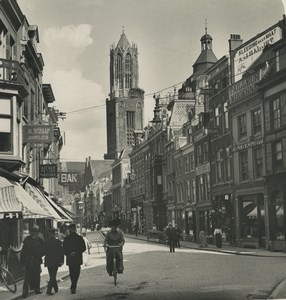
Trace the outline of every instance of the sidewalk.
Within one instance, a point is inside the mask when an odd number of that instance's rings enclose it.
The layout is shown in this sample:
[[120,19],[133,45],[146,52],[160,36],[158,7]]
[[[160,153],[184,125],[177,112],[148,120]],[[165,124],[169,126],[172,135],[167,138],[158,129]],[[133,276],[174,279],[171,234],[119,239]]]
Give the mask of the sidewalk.
[[[273,252],[263,249],[254,249],[242,248],[231,246],[228,245],[224,243],[222,247],[223,248],[218,248],[214,245],[209,243],[208,247],[203,248],[198,245],[197,243],[186,241],[180,241],[180,244],[182,248],[187,248],[206,251],[219,252],[238,255],[258,256],[261,257],[279,257],[286,258],[286,253],[282,252]],[[142,235],[138,235],[137,238],[135,235],[129,234],[124,234],[125,237],[133,239],[143,240],[147,242],[147,237]],[[150,240],[149,243],[158,243],[158,241],[156,241]]]

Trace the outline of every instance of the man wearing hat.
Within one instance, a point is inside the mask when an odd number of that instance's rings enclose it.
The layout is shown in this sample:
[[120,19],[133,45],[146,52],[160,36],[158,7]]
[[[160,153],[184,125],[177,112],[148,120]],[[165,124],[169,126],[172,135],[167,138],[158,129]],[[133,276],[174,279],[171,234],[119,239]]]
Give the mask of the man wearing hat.
[[[111,227],[111,230],[107,233],[105,237],[104,244],[105,248],[108,245],[113,246],[117,246],[121,245],[121,247],[117,249],[115,249],[118,261],[118,274],[123,273],[123,261],[122,246],[124,245],[125,241],[122,231],[118,228],[120,221],[118,220],[113,220],[109,222],[109,226]],[[113,264],[113,253],[111,248],[107,247],[106,254],[106,269],[109,275],[112,276]]]
[[76,224],[72,224],[68,227],[70,234],[64,238],[63,246],[64,252],[66,256],[66,263],[69,267],[70,278],[71,280],[71,285],[70,289],[72,294],[76,293],[77,284],[80,274],[80,267],[83,263],[83,258],[82,253],[86,251],[86,246],[84,240],[81,236],[76,233]]
[[49,280],[46,293],[48,294],[46,295],[53,295],[52,290],[53,287],[56,294],[58,291],[57,279],[56,279],[58,268],[63,265],[64,261],[64,254],[63,250],[62,243],[59,239],[56,239],[56,229],[54,228],[50,228],[49,231],[49,237],[44,243],[45,265],[48,269],[50,279]]
[[25,276],[23,286],[22,298],[27,298],[30,284],[34,289],[36,294],[41,294],[40,287],[40,278],[42,259],[43,254],[44,256],[43,240],[39,236],[39,226],[35,224],[31,230],[31,234],[25,238],[20,256],[21,263],[25,266]]
[[168,242],[170,246],[170,252],[175,252],[175,248],[176,244],[177,234],[175,230],[175,227],[174,229],[172,223],[169,223],[167,229],[166,228],[166,233],[168,240]]

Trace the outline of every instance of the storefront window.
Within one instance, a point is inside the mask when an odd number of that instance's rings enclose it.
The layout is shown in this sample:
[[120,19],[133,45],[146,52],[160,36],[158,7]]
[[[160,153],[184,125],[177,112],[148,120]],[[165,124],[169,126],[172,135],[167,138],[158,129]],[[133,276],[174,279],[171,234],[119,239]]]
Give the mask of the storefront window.
[[243,201],[241,204],[241,238],[258,238],[258,232],[257,213],[257,206],[255,201]]

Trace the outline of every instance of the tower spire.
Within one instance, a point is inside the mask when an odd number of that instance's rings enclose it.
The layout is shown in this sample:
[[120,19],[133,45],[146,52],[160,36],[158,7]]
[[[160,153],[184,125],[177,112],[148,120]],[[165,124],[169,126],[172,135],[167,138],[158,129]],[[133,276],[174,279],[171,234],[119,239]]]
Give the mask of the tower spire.
[[124,34],[124,24],[122,27],[122,34]]
[[207,17],[205,20],[205,33],[207,36]]

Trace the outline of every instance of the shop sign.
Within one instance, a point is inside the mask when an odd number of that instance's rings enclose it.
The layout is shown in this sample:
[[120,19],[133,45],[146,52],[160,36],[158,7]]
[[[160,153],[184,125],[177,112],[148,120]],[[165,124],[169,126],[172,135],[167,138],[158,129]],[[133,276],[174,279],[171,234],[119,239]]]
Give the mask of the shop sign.
[[231,104],[240,100],[256,92],[257,90],[257,86],[256,84],[260,79],[259,71],[255,73],[250,75],[235,83],[229,87],[229,96],[230,102]]
[[79,177],[78,179],[79,173],[73,172],[63,172],[61,173],[60,174],[60,181],[59,183],[63,185],[75,184],[79,182]]
[[54,127],[51,125],[24,125],[23,128],[23,143],[25,144],[29,143],[38,144],[50,144],[53,142],[54,132]]
[[40,178],[57,178],[57,165],[55,164],[47,164],[43,165],[40,165],[39,168],[39,174]]
[[234,57],[234,71],[235,81],[240,80],[244,71],[246,71],[251,64],[260,56],[263,50],[267,45],[276,43],[278,41],[282,38],[282,30],[279,26],[275,26],[277,27],[272,28],[265,32],[257,36],[256,39],[250,41],[243,44],[243,47],[239,48],[236,53]]
[[263,143],[263,139],[259,139],[261,140],[254,141],[247,143],[239,145],[233,147],[233,152],[244,150],[257,146],[262,145]]

